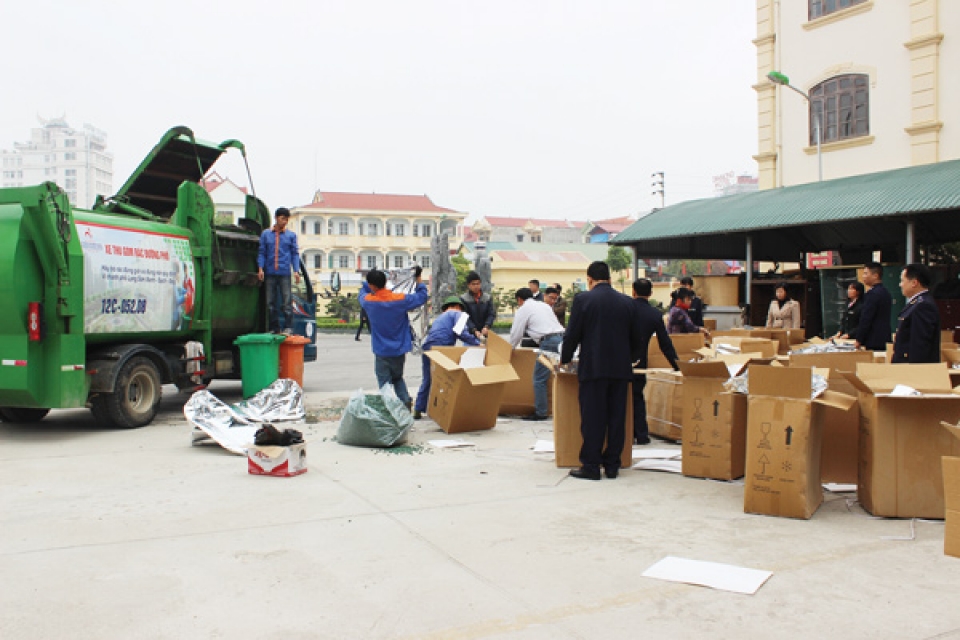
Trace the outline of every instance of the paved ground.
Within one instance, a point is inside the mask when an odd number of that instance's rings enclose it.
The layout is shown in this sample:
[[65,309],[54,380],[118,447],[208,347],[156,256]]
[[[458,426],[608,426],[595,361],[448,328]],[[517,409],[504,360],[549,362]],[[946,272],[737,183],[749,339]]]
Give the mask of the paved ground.
[[[190,446],[189,429],[178,412],[184,398],[169,397],[159,421],[136,431],[106,431],[84,411],[55,412],[39,425],[0,425],[0,638],[512,638],[960,638],[960,560],[942,556],[943,523],[872,519],[846,497],[832,494],[810,522],[744,515],[741,485],[629,470],[618,479],[589,482],[567,479],[548,457],[530,451],[537,439],[551,438],[551,424],[504,420],[492,431],[464,435],[475,447],[442,451],[421,444],[445,436],[431,421],[418,422],[407,447],[395,453],[342,446],[333,441],[336,421],[302,425],[309,441],[310,472],[292,479],[247,476],[245,460],[216,448]],[[307,367],[308,407],[322,418],[356,387],[370,388],[373,377],[368,337],[322,336],[320,361]],[[644,578],[640,573],[668,554],[774,571],[756,595],[748,596]],[[229,402],[239,398],[239,384],[218,384],[211,391]]]

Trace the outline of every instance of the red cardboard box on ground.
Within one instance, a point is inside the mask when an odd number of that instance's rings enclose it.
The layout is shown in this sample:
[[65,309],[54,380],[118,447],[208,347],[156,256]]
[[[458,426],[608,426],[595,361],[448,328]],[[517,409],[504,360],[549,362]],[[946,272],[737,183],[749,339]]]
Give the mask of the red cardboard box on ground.
[[290,477],[302,474],[307,471],[307,465],[306,442],[288,446],[253,446],[247,449],[248,473],[254,475],[263,475],[279,477]]

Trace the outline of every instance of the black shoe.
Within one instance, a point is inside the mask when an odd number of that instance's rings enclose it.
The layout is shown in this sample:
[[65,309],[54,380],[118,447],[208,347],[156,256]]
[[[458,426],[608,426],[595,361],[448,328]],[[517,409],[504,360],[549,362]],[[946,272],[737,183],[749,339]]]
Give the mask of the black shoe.
[[418,410],[414,410],[413,415],[413,419],[418,420],[422,419],[422,412]]
[[641,438],[637,438],[634,440],[634,444],[641,445],[646,445],[650,444],[651,441],[650,441],[649,437],[645,437]]
[[570,476],[578,479],[595,480],[601,480],[601,472],[598,468],[581,467],[577,469],[572,469],[569,473]]
[[360,337],[355,337],[355,341],[361,341]]
[[525,421],[544,421],[550,418],[547,416],[540,416],[536,414],[531,414],[521,418]]
[[607,478],[614,479],[618,477],[619,469],[618,467],[605,467],[604,471]]

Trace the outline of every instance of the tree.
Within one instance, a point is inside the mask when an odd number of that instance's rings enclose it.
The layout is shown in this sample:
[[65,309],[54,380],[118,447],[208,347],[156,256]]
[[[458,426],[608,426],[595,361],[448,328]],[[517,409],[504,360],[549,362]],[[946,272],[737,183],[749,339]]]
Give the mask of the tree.
[[472,269],[469,261],[463,256],[458,254],[451,258],[451,262],[456,272],[457,280],[457,292],[460,293],[466,291],[466,278],[468,274]]
[[621,291],[623,291],[627,276],[623,272],[630,268],[632,260],[630,255],[627,250],[620,246],[613,245],[609,247],[606,261],[611,271],[617,274],[617,281],[620,285]]

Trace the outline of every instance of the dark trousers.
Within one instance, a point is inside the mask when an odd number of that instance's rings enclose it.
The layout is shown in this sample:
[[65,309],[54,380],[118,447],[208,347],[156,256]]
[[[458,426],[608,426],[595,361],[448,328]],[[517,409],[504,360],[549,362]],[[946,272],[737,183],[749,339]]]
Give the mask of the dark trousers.
[[421,356],[422,362],[422,381],[416,399],[414,409],[423,413],[427,412],[427,406],[431,388],[432,381],[431,372],[431,361],[424,352]]
[[355,338],[359,339],[365,324],[369,325],[369,319],[365,311],[361,309],[359,320],[360,320],[357,332]]
[[[291,287],[291,275],[270,275],[265,275],[266,299],[269,312],[269,331],[278,331],[282,329],[292,329],[293,321]],[[284,322],[281,327],[281,318]]]
[[399,399],[406,404],[410,404],[411,400],[407,387],[403,378],[405,359],[405,355],[388,357],[375,355],[375,371],[379,388],[388,383],[393,386],[395,392]]
[[[580,454],[580,462],[584,467],[598,469],[602,465],[607,468],[619,469],[625,438],[625,425],[629,380],[611,379],[598,379],[579,382],[579,397],[583,443]],[[606,438],[606,448],[603,447]]]
[[646,384],[646,374],[634,375],[632,391],[633,401],[633,419],[634,439],[638,441],[649,439],[649,434],[646,416],[646,410],[643,392]]

